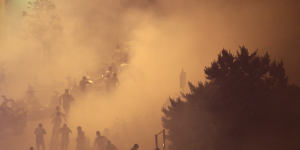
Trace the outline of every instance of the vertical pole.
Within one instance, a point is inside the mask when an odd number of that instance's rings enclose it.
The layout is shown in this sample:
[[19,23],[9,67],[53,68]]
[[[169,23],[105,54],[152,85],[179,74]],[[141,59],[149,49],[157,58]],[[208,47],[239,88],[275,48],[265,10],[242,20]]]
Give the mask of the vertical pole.
[[155,148],[156,146],[155,150],[159,150],[158,145],[158,135],[155,135]]
[[166,150],[166,136],[165,129],[163,129],[163,150]]

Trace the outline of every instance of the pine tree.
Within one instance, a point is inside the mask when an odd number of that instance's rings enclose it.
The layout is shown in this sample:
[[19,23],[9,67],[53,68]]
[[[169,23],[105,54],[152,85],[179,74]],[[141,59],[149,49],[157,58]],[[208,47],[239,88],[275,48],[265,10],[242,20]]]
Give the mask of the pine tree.
[[261,56],[256,51],[251,53],[244,47],[240,47],[240,49],[235,55],[227,50],[222,50],[217,60],[212,62],[210,66],[205,68],[205,72],[207,80],[205,83],[200,83],[196,86],[190,83],[190,93],[182,94],[182,97],[175,99],[170,99],[170,105],[162,110],[164,114],[162,119],[163,125],[168,131],[168,139],[171,141],[170,150],[198,150],[203,149],[208,150],[263,149],[261,150],[274,149],[299,149],[298,139],[300,138],[300,92],[299,87],[289,83],[284,69],[283,62],[271,61],[269,54],[267,53]]

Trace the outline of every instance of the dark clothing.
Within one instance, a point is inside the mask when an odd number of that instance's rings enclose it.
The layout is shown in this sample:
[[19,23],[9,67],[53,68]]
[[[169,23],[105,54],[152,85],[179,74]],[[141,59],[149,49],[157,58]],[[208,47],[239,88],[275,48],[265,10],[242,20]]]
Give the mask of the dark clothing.
[[67,93],[64,93],[60,98],[62,102],[61,101],[64,110],[66,114],[67,112],[68,114],[71,104],[74,100],[73,96]]
[[108,141],[106,137],[104,136],[97,136],[94,142],[94,149],[97,150],[105,150],[107,146],[107,141]]
[[60,146],[61,144],[61,150],[67,150],[69,145],[69,135],[71,132],[70,128],[69,128],[66,126],[62,127],[59,131],[59,132],[61,135],[61,141]]
[[44,136],[46,133],[45,129],[42,127],[38,127],[37,129],[36,127],[34,134],[35,132],[36,138],[36,146],[37,150],[41,150],[40,149],[41,146],[43,150],[45,150],[45,147]]
[[115,145],[111,143],[107,143],[106,149],[104,150],[117,150],[117,149]]
[[85,91],[87,86],[87,85],[91,84],[89,80],[87,78],[83,78],[80,82],[79,85],[80,83],[80,87],[81,91]]
[[82,131],[78,131],[78,135],[76,141],[77,141],[76,150],[85,150],[89,147],[88,143],[88,139],[86,137],[84,132]]
[[137,144],[136,144],[130,149],[133,150],[138,150],[139,149],[139,145]]
[[52,118],[53,127],[53,131],[57,131],[61,125],[63,121],[64,119],[65,121],[65,116],[62,112],[58,111],[54,114],[53,120]]
[[65,118],[65,115],[61,112],[58,110],[57,111],[54,115],[53,119],[52,120],[53,125],[52,134],[50,142],[50,150],[56,150],[58,147],[59,142],[58,138],[59,134],[59,131],[62,123]]

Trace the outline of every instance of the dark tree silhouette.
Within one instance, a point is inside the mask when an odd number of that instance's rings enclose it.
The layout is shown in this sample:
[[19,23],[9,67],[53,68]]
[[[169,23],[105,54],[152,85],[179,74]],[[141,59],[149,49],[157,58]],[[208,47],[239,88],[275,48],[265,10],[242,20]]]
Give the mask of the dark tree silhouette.
[[244,47],[240,47],[240,50],[235,55],[226,50],[222,50],[217,60],[204,70],[208,82],[200,83],[196,86],[189,83],[190,88],[190,92],[185,94],[176,99],[170,99],[170,105],[162,110],[164,114],[162,119],[163,125],[168,131],[168,138],[170,142],[170,150],[177,150],[249,150],[257,149],[264,150],[278,150],[287,149],[291,150],[300,148],[299,140],[300,136],[300,91],[298,87],[289,83],[282,62],[271,61],[268,53],[261,56],[255,52],[251,53]]

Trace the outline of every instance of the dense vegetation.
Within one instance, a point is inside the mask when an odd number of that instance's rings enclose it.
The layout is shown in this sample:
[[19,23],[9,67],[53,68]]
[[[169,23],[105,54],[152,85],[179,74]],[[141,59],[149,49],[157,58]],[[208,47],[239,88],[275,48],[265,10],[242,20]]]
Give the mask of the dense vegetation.
[[190,92],[185,94],[176,99],[170,99],[170,106],[163,108],[164,115],[162,119],[163,125],[168,131],[168,138],[171,150],[249,150],[257,149],[266,150],[299,149],[300,129],[300,92],[299,87],[288,82],[284,67],[283,62],[271,61],[269,54],[260,55],[256,52],[251,53],[244,47],[240,47],[240,49],[235,55],[227,50],[222,50],[217,59],[208,67],[204,70],[206,75],[207,81],[196,85],[189,84]]

